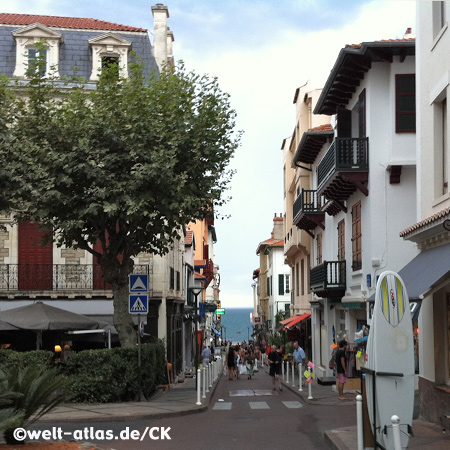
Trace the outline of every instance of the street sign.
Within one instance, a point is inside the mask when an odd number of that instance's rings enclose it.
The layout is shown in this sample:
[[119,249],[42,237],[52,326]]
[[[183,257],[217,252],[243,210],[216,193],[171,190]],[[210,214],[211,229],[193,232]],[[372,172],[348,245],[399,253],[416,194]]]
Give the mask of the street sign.
[[144,293],[148,292],[149,288],[148,274],[130,274],[129,277],[129,292],[132,293]]
[[225,313],[225,309],[223,308],[219,308],[215,310],[216,315],[226,314]]
[[132,314],[147,314],[148,312],[148,295],[144,295],[140,294],[141,295],[130,295],[129,298],[129,313]]

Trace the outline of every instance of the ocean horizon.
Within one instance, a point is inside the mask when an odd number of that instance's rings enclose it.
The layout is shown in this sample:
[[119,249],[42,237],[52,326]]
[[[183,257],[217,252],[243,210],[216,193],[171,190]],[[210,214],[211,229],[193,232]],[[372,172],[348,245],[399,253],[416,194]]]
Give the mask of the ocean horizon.
[[240,343],[240,342],[252,340],[253,326],[250,319],[250,314],[255,311],[252,307],[235,307],[231,308],[225,308],[225,313],[221,317],[222,335],[222,339],[230,341],[234,343]]

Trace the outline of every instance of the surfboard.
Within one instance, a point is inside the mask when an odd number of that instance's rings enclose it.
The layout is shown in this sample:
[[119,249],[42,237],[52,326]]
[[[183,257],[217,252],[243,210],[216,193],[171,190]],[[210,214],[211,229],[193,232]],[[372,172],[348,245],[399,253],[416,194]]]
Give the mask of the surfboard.
[[375,378],[366,373],[366,393],[369,418],[373,428],[374,419],[373,398],[374,383],[376,383],[375,392],[376,430],[372,430],[376,436],[378,442],[388,450],[394,450],[391,416],[396,415],[400,417],[400,425],[402,448],[406,450],[409,440],[408,430],[412,423],[414,403],[414,361],[413,334],[409,302],[406,288],[398,273],[387,271],[381,274],[377,282],[374,306],[369,336],[366,349],[367,359],[366,368],[375,371]]

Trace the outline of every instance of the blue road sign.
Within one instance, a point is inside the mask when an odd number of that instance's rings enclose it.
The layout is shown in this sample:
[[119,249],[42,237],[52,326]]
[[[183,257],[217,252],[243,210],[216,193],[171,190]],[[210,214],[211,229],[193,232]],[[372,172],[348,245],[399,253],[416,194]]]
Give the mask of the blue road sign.
[[129,292],[132,293],[143,293],[148,292],[149,288],[148,274],[130,274],[129,277]]
[[144,294],[139,294],[141,295],[130,295],[129,298],[129,313],[132,314],[147,314],[148,312],[148,295]]

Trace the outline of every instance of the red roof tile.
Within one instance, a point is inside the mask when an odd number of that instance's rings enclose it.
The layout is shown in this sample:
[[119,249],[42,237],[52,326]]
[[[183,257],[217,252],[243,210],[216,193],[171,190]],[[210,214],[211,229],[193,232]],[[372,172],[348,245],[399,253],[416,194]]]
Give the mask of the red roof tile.
[[439,219],[448,215],[450,215],[450,207],[449,207],[415,224],[400,232],[400,237],[404,237],[413,232],[429,224],[438,220]]
[[331,125],[329,124],[325,124],[323,125],[322,125],[309,129],[310,132],[326,132],[333,131],[333,129]]
[[194,234],[193,231],[188,230],[186,233],[185,241],[185,245],[188,246],[192,245],[193,241]]
[[73,29],[82,29],[112,31],[145,32],[147,32],[146,29],[135,27],[89,18],[78,18],[40,15],[16,14],[0,13],[0,24],[25,26],[37,23],[50,27],[66,28]]

